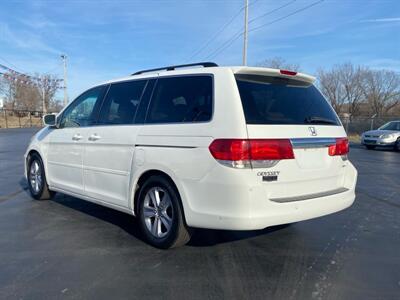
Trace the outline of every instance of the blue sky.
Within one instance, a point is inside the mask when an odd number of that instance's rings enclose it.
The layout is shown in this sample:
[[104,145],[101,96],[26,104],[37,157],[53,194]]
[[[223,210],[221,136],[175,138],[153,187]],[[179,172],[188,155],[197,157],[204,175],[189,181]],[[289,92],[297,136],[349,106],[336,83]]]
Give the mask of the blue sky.
[[[67,53],[69,60],[69,94],[72,99],[91,85],[106,80],[127,75],[139,69],[156,67],[187,62],[196,51],[242,8],[244,0],[227,0],[145,1],[88,1],[71,0],[67,1],[2,1],[0,12],[0,63],[30,74],[48,72],[62,76],[61,53]],[[400,71],[400,0],[325,0],[311,8],[249,33],[248,65],[254,65],[267,58],[279,56],[291,62],[300,64],[304,72],[314,74],[319,67],[329,67],[335,64],[350,61],[376,68],[384,68]],[[190,61],[212,60],[221,65],[240,65],[242,57],[242,38],[238,39],[229,47],[215,56],[209,56],[243,27],[242,12],[208,47]],[[251,23],[250,30],[278,19],[317,1],[293,0],[250,0],[249,19],[255,18],[286,4],[287,6]]]

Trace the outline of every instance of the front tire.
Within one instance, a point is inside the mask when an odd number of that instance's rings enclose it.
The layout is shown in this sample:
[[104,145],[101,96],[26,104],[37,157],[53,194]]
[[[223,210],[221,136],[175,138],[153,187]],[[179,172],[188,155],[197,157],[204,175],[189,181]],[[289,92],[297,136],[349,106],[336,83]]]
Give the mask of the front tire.
[[398,138],[395,144],[394,149],[396,151],[400,152],[400,138]]
[[151,177],[145,182],[141,188],[138,199],[138,216],[141,229],[148,243],[158,248],[166,249],[173,248],[185,245],[190,240],[191,234],[190,229],[185,225],[183,210],[181,205],[179,193],[173,185],[165,177],[156,175]]
[[365,145],[368,150],[372,150],[375,149],[375,146],[369,145]]
[[37,200],[47,200],[53,198],[55,193],[49,190],[46,179],[44,167],[43,163],[39,155],[34,153],[29,156],[27,175],[29,189],[32,197]]

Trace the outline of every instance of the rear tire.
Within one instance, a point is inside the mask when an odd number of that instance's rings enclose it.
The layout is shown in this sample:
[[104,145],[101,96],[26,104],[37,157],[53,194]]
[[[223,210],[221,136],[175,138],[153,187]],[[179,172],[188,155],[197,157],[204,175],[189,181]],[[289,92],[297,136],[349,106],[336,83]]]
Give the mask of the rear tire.
[[375,146],[369,145],[365,145],[368,150],[372,150],[375,149]]
[[148,178],[141,188],[138,199],[138,216],[141,229],[148,243],[158,248],[164,249],[173,248],[185,245],[191,239],[191,231],[185,223],[183,210],[179,194],[174,185],[169,180],[162,176],[157,175]]
[[37,153],[32,153],[29,157],[27,172],[28,186],[32,197],[37,200],[46,200],[50,199],[54,197],[55,193],[49,189],[46,179],[45,171],[43,163],[40,157]]

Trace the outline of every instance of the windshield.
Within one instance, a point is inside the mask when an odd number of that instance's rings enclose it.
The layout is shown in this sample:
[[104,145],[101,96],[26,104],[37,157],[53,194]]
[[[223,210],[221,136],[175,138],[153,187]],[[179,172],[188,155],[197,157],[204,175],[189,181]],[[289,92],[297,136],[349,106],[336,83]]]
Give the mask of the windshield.
[[236,75],[236,79],[240,95],[247,124],[315,124],[339,126],[340,123],[335,112],[315,86],[302,82],[290,79],[272,77],[255,75]]
[[400,131],[400,122],[390,122],[388,123],[387,123],[379,128],[381,130],[391,130]]

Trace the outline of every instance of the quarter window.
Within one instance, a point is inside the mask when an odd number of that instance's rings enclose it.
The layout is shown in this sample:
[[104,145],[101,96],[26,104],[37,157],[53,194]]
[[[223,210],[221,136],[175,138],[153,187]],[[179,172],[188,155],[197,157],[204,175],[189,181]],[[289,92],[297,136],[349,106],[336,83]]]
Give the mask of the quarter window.
[[95,107],[98,99],[102,100],[101,99],[103,92],[104,87],[100,86],[92,89],[84,93],[80,96],[67,108],[63,114],[60,124],[60,128],[75,127],[80,127],[92,125],[95,121],[96,118],[95,113]]
[[135,81],[116,83],[111,85],[101,110],[98,122],[99,125],[116,124],[133,124],[136,112],[139,105],[143,90],[146,84],[147,80],[138,80],[140,81]]
[[180,123],[184,122],[188,123],[210,121],[212,114],[212,77],[208,75],[206,76],[194,76],[172,77],[159,78],[152,97],[149,110],[147,114],[146,123]]

